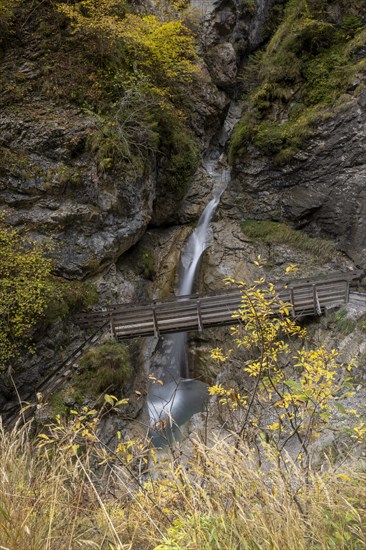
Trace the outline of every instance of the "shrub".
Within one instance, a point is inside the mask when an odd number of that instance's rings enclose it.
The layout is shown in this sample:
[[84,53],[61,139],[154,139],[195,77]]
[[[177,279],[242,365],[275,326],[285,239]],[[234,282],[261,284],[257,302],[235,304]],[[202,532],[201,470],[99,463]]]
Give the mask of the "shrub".
[[80,361],[80,365],[82,369],[80,380],[77,384],[87,392],[93,395],[97,395],[108,390],[108,391],[121,390],[121,387],[130,379],[132,372],[131,361],[129,353],[125,345],[119,343],[111,340],[95,348],[91,348],[85,353]]
[[108,57],[116,62],[128,73],[148,82],[161,95],[175,96],[175,88],[192,80],[200,71],[196,60],[197,56],[194,37],[192,33],[180,18],[179,12],[171,13],[169,18],[165,19],[164,14],[160,18],[143,12],[139,14],[133,13],[126,3],[118,0],[82,0],[74,5],[60,5],[58,9],[71,20],[76,32],[83,36],[87,35],[95,37],[100,42],[100,52],[104,57]]
[[11,360],[15,358],[29,341],[36,323],[44,317],[51,299],[55,292],[55,287],[51,278],[51,271],[54,263],[46,256],[47,248],[39,243],[26,236],[21,235],[19,231],[8,226],[0,220],[0,370],[8,365]]
[[53,277],[54,287],[54,291],[51,296],[49,304],[45,313],[46,322],[52,322],[60,318],[66,317],[69,313],[74,313],[82,309],[95,304],[98,302],[98,292],[92,283],[81,281],[68,281],[59,277]]
[[194,174],[198,167],[200,155],[198,143],[191,132],[185,125],[175,110],[171,109],[164,109],[161,113],[159,120],[159,134],[160,138],[159,147],[159,151],[162,157],[163,171],[159,178],[159,184],[162,189],[178,194],[179,199],[183,196]]
[[113,119],[99,117],[99,128],[88,138],[88,145],[94,154],[100,168],[107,170],[117,166],[134,170],[138,169],[139,173],[143,172],[144,165],[151,157],[152,153],[156,153],[158,145],[159,137],[157,130],[156,113],[158,102],[152,95],[147,95],[138,91],[134,91],[125,94],[119,101],[115,109]]

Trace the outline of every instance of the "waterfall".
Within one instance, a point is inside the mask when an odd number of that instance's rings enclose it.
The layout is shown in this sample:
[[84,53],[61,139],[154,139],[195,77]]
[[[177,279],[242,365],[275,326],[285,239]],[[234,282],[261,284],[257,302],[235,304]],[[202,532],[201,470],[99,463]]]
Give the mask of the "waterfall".
[[[180,426],[186,423],[193,414],[202,411],[208,395],[206,383],[195,380],[189,380],[187,349],[187,333],[170,334],[166,339],[166,348],[170,347],[169,365],[160,382],[151,384],[147,399],[150,421],[150,435],[155,446],[163,446],[174,441],[179,438]],[[226,188],[230,178],[230,169],[216,161],[206,160],[203,165],[209,176],[213,179],[214,185],[213,197],[204,210],[200,217],[196,228],[188,239],[182,252],[180,262],[178,295],[184,300],[184,296],[191,294],[202,256],[208,245],[208,238],[209,226],[222,194]]]
[[[226,188],[230,177],[230,172],[228,168],[224,166],[218,166],[216,161],[207,160],[204,164],[205,169],[209,175],[214,181],[215,185],[212,199],[205,208],[198,221],[197,226],[188,239],[181,254],[180,265],[180,280],[178,296],[183,296],[191,294],[202,256],[208,245],[208,236],[209,226],[220,200],[222,194]],[[171,354],[175,359],[179,369],[179,375],[183,378],[188,378],[189,374],[188,369],[187,346],[187,335],[185,332],[171,335],[169,339],[172,343],[172,350]],[[177,378],[178,372],[174,372]]]

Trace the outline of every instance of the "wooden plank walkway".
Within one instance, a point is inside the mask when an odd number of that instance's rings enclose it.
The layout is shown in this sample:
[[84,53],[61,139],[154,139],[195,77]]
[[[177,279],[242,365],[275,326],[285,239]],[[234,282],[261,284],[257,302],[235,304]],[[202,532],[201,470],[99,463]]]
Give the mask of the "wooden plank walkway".
[[[234,324],[240,321],[232,317],[233,313],[241,306],[241,292],[237,288],[203,296],[195,295],[181,296],[168,300],[144,304],[126,304],[110,306],[102,311],[85,312],[77,316],[77,322],[84,328],[99,327],[109,322],[111,334],[117,339],[121,340],[137,336],[153,336],[158,337],[162,334],[187,331],[201,331],[207,328]],[[349,303],[350,284],[362,276],[363,271],[351,271],[346,273],[337,273],[318,279],[301,279],[292,281],[284,288],[278,287],[278,292],[281,299],[291,305],[293,316],[297,318],[309,315],[319,315],[328,307]]]

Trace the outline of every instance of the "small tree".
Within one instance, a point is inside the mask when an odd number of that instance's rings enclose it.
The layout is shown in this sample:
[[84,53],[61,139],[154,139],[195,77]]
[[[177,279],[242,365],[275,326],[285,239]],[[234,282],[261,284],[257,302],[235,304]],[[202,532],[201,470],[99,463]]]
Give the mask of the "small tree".
[[[306,330],[298,325],[290,315],[292,307],[280,299],[272,284],[265,284],[265,279],[261,278],[252,285],[248,285],[244,282],[236,283],[242,293],[242,304],[234,316],[240,320],[240,324],[232,328],[233,339],[238,349],[246,350],[243,370],[246,376],[239,385],[245,389],[224,388],[221,384],[210,388],[211,395],[216,395],[232,422],[232,427],[240,437],[245,439],[259,450],[263,448],[263,444],[269,444],[278,454],[279,459],[283,457],[289,442],[297,441],[297,452],[295,458],[304,468],[310,465],[309,445],[328,424],[336,407],[343,413],[351,412],[338,405],[336,399],[351,395],[349,391],[349,379],[341,375],[352,367],[337,364],[338,352],[334,349],[329,351],[323,346],[313,349],[308,349],[305,342]],[[212,351],[212,357],[223,362],[228,359],[219,348]],[[229,283],[236,282],[230,278]]]
[[50,298],[54,290],[54,286],[50,278],[53,263],[51,259],[46,257],[44,246],[20,234],[17,230],[9,228],[0,220],[0,369],[4,369],[19,353],[29,340],[35,325],[45,312]]

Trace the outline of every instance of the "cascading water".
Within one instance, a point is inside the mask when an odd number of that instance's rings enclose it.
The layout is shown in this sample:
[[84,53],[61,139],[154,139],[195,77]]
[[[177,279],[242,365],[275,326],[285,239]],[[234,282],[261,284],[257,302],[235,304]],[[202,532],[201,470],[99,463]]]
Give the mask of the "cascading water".
[[[186,423],[193,414],[202,411],[208,395],[207,390],[207,385],[202,382],[189,379],[187,352],[187,333],[178,333],[169,336],[166,340],[166,348],[170,347],[169,365],[160,381],[151,385],[147,399],[150,421],[150,435],[155,446],[163,446],[179,438],[180,426]],[[214,182],[214,188],[213,197],[204,210],[199,220],[196,228],[188,239],[181,256],[179,294],[184,301],[184,296],[191,294],[202,256],[208,245],[208,235],[210,223],[224,191],[230,179],[230,169],[216,161],[207,160],[204,164],[205,169]]]
[[[180,275],[180,283],[178,292],[178,296],[183,296],[191,294],[200,263],[201,258],[208,245],[208,236],[209,226],[216,209],[218,205],[222,194],[226,188],[230,176],[230,172],[228,168],[224,166],[218,166],[217,161],[205,161],[204,166],[210,176],[216,184],[214,190],[213,197],[204,210],[200,217],[196,228],[188,239],[181,256]],[[183,378],[188,378],[189,374],[188,368],[187,349],[187,335],[185,332],[171,335],[169,339],[172,343],[172,350],[171,355],[176,359],[176,363],[179,367],[179,375]],[[178,376],[178,372],[174,374]]]

